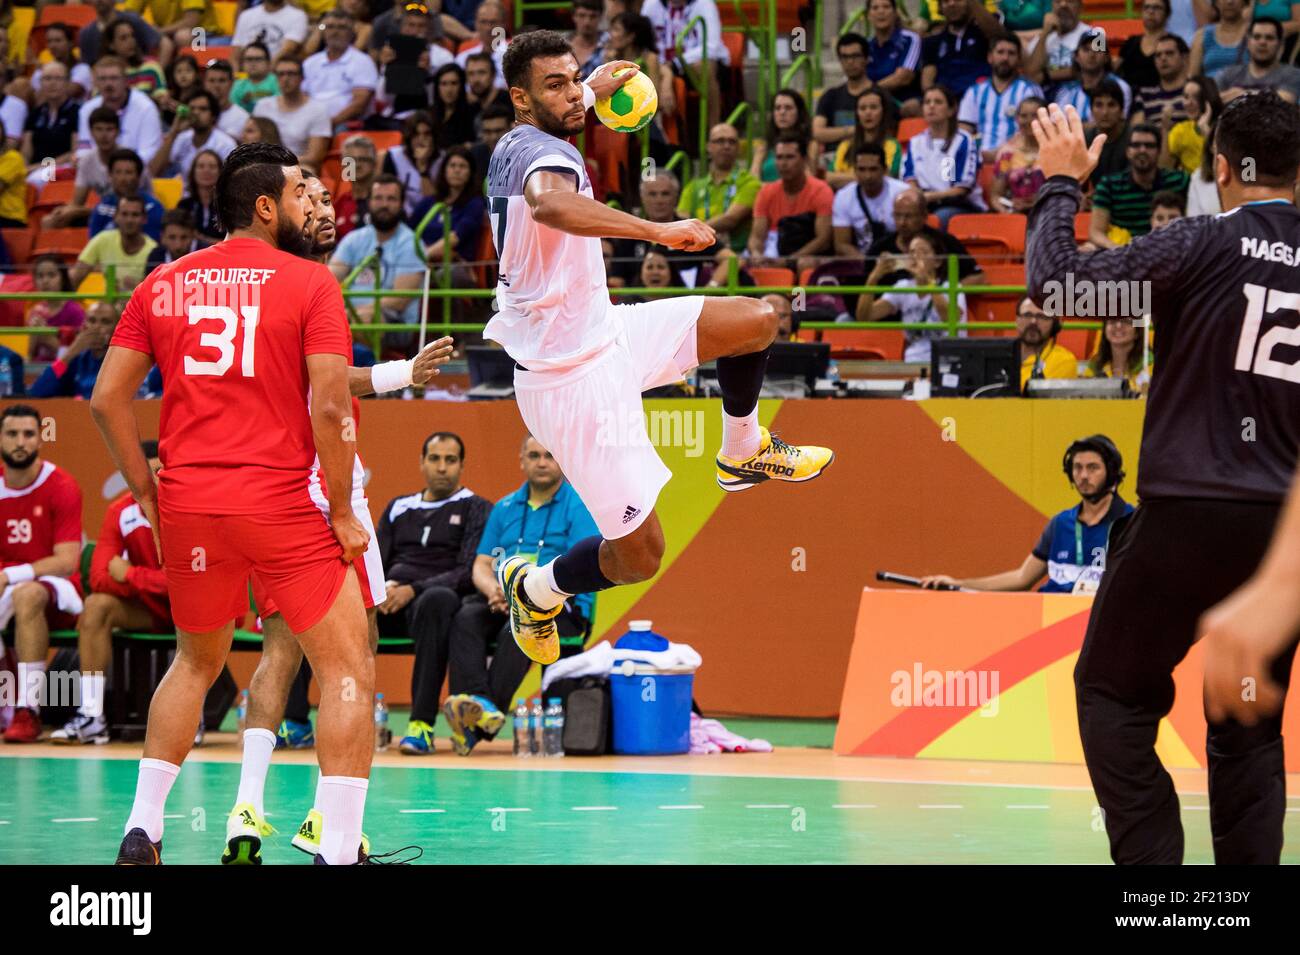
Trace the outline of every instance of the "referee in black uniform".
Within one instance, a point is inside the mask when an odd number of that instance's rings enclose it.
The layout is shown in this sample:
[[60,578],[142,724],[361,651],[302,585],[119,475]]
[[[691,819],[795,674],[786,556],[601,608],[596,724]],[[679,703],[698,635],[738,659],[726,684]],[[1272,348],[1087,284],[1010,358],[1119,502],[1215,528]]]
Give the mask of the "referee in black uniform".
[[[1224,214],[1183,219],[1117,249],[1080,255],[1072,233],[1080,187],[1098,159],[1102,136],[1089,151],[1075,110],[1041,110],[1034,126],[1045,183],[1030,214],[1027,253],[1027,292],[1041,305],[1072,275],[1074,283],[1149,282],[1156,353],[1136,483],[1142,506],[1112,531],[1107,566],[1075,671],[1079,725],[1087,767],[1104,814],[1113,859],[1119,863],[1180,863],[1184,842],[1175,787],[1154,752],[1158,723],[1173,707],[1173,671],[1194,642],[1199,616],[1249,579],[1266,551],[1297,462],[1300,426],[1300,214],[1292,202],[1300,159],[1300,108],[1269,91],[1235,99],[1222,113],[1215,138],[1215,174]],[[1226,716],[1209,723],[1207,744],[1211,826],[1217,863],[1278,863],[1283,839],[1285,784],[1280,712],[1247,726]],[[1295,638],[1272,666],[1272,680],[1285,692]]]

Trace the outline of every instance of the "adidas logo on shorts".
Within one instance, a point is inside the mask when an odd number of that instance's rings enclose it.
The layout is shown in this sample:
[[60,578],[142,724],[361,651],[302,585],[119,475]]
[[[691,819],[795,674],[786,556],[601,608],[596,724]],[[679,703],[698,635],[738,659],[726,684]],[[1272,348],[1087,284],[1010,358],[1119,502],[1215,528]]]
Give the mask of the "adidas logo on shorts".
[[626,509],[621,523],[627,524],[641,513],[640,509],[634,507],[629,505]]

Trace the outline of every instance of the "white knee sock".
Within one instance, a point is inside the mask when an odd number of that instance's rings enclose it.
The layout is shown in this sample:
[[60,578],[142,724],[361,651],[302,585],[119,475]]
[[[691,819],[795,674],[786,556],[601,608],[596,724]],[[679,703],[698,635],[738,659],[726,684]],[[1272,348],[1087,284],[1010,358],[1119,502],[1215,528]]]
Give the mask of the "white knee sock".
[[96,672],[92,673],[82,672],[80,678],[81,700],[79,711],[82,715],[94,718],[101,717],[103,713],[105,681],[105,676],[103,672]]
[[252,728],[245,730],[240,779],[236,805],[249,802],[260,816],[263,812],[264,786],[277,736],[269,730],[262,728]]
[[332,776],[321,778],[318,790],[318,807],[324,817],[320,851],[326,863],[332,865],[351,865],[358,861],[368,779],[355,777]]
[[145,758],[140,760],[136,793],[132,811],[126,824],[124,834],[135,828],[142,828],[153,842],[160,842],[163,831],[163,821],[165,801],[180,770],[181,766],[157,759]]
[[40,710],[42,691],[46,666],[45,662],[35,662],[27,663],[19,662],[17,671],[18,683],[17,706]]
[[569,596],[558,589],[555,582],[554,560],[544,565],[534,567],[528,571],[524,578],[523,587],[528,598],[534,605],[543,610],[549,610],[562,605]]
[[722,411],[723,433],[721,452],[723,456],[735,461],[746,461],[759,451],[761,439],[757,407],[751,413],[744,417],[733,417]]

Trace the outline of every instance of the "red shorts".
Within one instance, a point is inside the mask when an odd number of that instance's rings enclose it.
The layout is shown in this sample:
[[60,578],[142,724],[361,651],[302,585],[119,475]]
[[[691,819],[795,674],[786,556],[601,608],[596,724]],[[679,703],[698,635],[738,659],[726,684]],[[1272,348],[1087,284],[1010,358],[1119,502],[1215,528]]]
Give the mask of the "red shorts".
[[[41,584],[47,594],[48,599],[45,609],[45,615],[48,627],[51,631],[76,629],[77,615],[60,610],[58,605],[59,596],[50,582],[38,580],[36,582]],[[81,587],[77,587],[78,592]]]
[[342,549],[318,510],[304,495],[301,499],[264,513],[245,515],[205,515],[171,511],[160,505],[161,533],[172,616],[178,628],[195,634],[217,630],[248,611],[248,580],[254,571],[294,632],[299,634],[321,621],[341,590],[349,565],[342,557]]

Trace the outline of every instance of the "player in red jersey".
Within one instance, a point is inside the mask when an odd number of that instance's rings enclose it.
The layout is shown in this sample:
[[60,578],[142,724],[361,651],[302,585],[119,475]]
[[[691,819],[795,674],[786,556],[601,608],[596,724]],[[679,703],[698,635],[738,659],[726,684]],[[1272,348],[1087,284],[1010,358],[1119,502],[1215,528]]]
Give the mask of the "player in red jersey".
[[5,743],[35,742],[40,736],[40,698],[51,629],[70,629],[82,606],[78,575],[81,544],[82,492],[72,477],[40,456],[43,421],[35,407],[14,404],[0,413],[0,458],[3,462],[4,480],[0,496],[0,629],[14,618],[18,669],[17,708],[4,736]]
[[[222,864],[259,864],[262,837],[274,831],[264,818],[264,785],[290,689],[302,663],[302,652],[277,606],[256,574],[252,576],[253,597],[262,619],[263,655],[250,682],[242,752],[240,782],[235,804],[227,819],[227,844],[222,856]],[[413,360],[385,362],[368,368],[349,368],[349,381],[354,419],[359,426],[361,415],[358,397],[427,383],[451,357],[452,339],[446,336],[427,345]],[[385,599],[385,580],[378,544],[364,488],[364,470],[359,454],[353,469],[352,496],[353,509],[371,537],[364,554],[355,561],[367,614],[370,645],[373,652],[378,638],[375,607]],[[336,243],[335,213],[330,192],[317,177],[307,177],[307,193],[313,204],[314,233],[311,258],[325,265]],[[292,844],[313,855],[319,852],[322,824],[319,795]],[[328,512],[316,465],[305,491],[326,517]],[[307,722],[305,735],[309,740],[311,727]]]
[[[256,570],[304,649],[323,688],[319,721],[322,811],[329,821],[319,859],[331,865],[360,862],[361,825],[373,746],[371,716],[374,675],[360,586],[350,563],[365,550],[369,537],[353,511],[350,491],[356,445],[347,382],[352,342],[339,286],[327,269],[298,256],[310,250],[312,207],[297,159],[282,147],[259,143],[239,146],[229,157],[217,186],[218,215],[229,231],[227,240],[158,268],[133,294],[120,321],[91,398],[91,411],[122,474],[156,533],[177,629],[177,656],[154,694],[133,809],[118,856],[118,864],[159,864],[165,800],[189,750],[205,694],[220,672],[230,649],[234,618],[246,609],[248,575]],[[156,485],[140,447],[131,401],[155,360],[166,383],[160,418],[160,454],[164,465]],[[328,497],[329,523],[302,492],[318,455]]]
[[[86,596],[82,613],[77,620],[81,697],[77,713],[61,728],[50,734],[50,741],[57,744],[101,744],[109,742],[108,724],[104,714],[105,674],[111,662],[111,634],[116,627],[139,632],[173,632],[165,577],[156,551],[152,528],[130,493],[123,493],[108,507],[95,548],[90,571],[91,593]],[[161,467],[156,441],[144,441],[141,448],[155,476]]]

